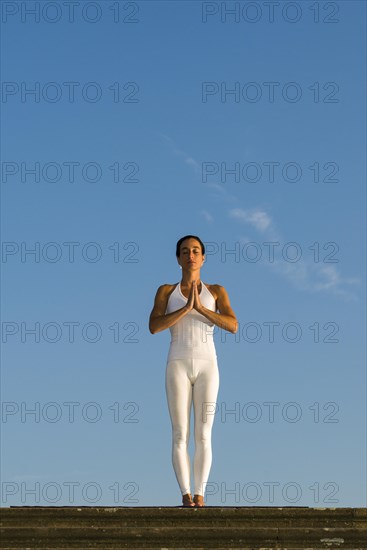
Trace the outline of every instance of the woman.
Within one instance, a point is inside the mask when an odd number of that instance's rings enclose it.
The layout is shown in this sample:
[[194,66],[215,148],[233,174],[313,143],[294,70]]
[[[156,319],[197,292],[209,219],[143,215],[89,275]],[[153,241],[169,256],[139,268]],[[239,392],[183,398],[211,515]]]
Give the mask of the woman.
[[[176,243],[176,257],[182,272],[181,282],[173,285],[165,284],[158,288],[149,321],[149,329],[152,335],[170,327],[171,339],[167,360],[165,380],[167,400],[172,424],[172,462],[176,477],[182,493],[183,506],[204,506],[204,493],[212,462],[211,435],[216,401],[219,388],[219,373],[213,337],[214,325],[233,333],[237,332],[238,324],[225,288],[216,284],[204,284],[200,278],[200,270],[205,260],[205,247],[199,237],[187,234]],[[194,477],[195,483],[193,500],[190,491],[190,459],[188,453],[190,426],[190,417],[192,401],[194,405],[195,433]]]

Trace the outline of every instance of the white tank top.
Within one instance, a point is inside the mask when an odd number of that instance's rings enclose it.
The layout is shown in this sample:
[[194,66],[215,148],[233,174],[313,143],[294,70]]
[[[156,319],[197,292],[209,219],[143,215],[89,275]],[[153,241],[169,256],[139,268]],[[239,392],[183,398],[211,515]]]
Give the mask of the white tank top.
[[[170,327],[171,339],[167,362],[173,360],[186,358],[207,359],[216,359],[217,356],[213,338],[214,324],[196,310],[192,309],[182,318]],[[186,305],[188,300],[182,293],[180,283],[178,283],[172,293],[170,294],[165,313],[170,313],[179,309]],[[203,282],[201,281],[202,288],[200,294],[200,300],[204,307],[216,312],[216,301],[214,297]]]

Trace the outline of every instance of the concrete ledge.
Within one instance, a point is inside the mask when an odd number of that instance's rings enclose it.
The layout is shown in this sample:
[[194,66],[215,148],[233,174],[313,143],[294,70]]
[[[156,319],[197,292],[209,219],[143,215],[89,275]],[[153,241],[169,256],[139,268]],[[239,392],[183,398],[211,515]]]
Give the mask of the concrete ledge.
[[81,550],[95,548],[107,550],[112,549],[140,549],[181,550],[189,548],[195,549],[288,550],[318,550],[324,549],[367,550],[367,508],[249,507],[208,507],[200,508],[158,507],[16,507],[0,508],[1,519],[0,526],[2,550],[19,549],[76,549]]

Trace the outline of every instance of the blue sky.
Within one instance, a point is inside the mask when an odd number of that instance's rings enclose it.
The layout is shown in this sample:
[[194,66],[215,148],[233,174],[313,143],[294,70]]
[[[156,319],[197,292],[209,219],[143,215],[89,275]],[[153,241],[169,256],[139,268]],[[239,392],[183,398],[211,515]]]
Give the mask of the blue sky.
[[[236,336],[216,329],[215,338],[221,384],[212,436],[213,460],[206,497],[208,506],[366,506],[365,139],[365,3],[357,1],[280,3],[271,21],[266,3],[231,2],[169,1],[114,2],[78,2],[72,22],[66,3],[38,2],[2,2],[2,360],[1,364],[2,416],[1,505],[61,505],[178,506],[181,500],[171,461],[171,427],[164,386],[165,364],[170,339],[169,330],[153,335],[148,331],[148,320],[158,285],[179,282],[181,275],[175,256],[176,241],[185,234],[198,234],[207,246],[207,260],[200,274],[203,282],[221,284],[227,290],[240,327]],[[191,460],[194,450],[192,431],[190,449]]]

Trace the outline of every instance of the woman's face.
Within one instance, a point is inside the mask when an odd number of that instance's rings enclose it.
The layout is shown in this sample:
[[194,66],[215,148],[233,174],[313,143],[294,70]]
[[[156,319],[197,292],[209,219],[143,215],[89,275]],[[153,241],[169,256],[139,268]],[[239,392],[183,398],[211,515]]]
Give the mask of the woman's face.
[[205,258],[202,252],[200,242],[193,238],[189,238],[184,240],[181,244],[180,249],[180,255],[177,259],[182,268],[189,269],[200,269],[203,263]]

